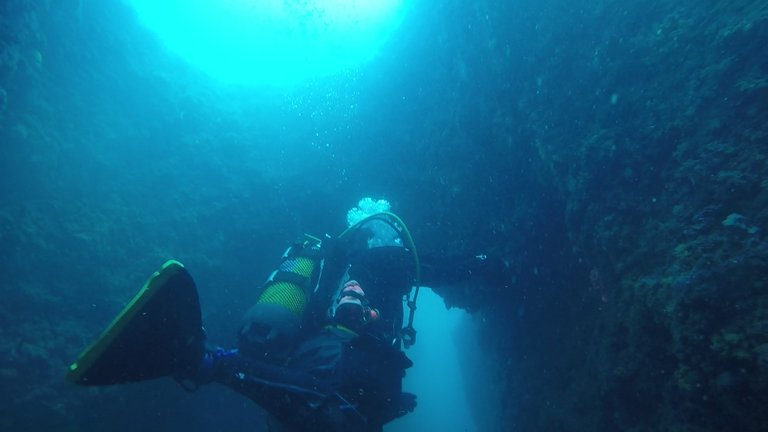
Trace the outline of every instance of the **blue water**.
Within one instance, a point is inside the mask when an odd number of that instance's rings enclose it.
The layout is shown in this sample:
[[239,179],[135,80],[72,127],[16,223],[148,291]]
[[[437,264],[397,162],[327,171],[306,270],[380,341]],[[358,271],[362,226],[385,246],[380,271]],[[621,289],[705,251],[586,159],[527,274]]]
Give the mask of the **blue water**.
[[474,339],[471,317],[465,312],[457,309],[448,310],[441,298],[427,288],[422,288],[419,298],[418,329],[419,343],[407,352],[415,365],[408,370],[404,384],[404,390],[418,395],[418,408],[413,414],[394,421],[385,427],[386,431],[407,431],[432,429],[449,432],[479,432],[479,417],[489,414],[485,412],[472,412],[470,401],[475,396],[466,390],[465,380],[482,380],[484,373],[481,363],[460,361],[466,357],[466,351],[478,350],[477,343]]

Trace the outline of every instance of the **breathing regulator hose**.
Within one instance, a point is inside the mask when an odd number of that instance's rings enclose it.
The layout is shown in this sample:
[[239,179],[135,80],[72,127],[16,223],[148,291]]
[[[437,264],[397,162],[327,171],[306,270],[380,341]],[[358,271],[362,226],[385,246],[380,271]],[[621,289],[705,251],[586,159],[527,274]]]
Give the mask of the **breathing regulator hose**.
[[416,331],[413,326],[415,312],[417,308],[416,303],[418,297],[420,286],[420,263],[415,243],[406,225],[400,217],[393,213],[389,212],[380,212],[369,216],[352,225],[340,234],[338,238],[341,240],[360,229],[364,225],[374,220],[380,221],[386,224],[396,232],[404,242],[404,246],[410,250],[413,258],[415,271],[414,278],[414,289],[411,297],[406,299],[406,303],[409,309],[409,313],[407,325],[401,329],[400,336],[405,347],[408,348],[415,344],[416,338]]

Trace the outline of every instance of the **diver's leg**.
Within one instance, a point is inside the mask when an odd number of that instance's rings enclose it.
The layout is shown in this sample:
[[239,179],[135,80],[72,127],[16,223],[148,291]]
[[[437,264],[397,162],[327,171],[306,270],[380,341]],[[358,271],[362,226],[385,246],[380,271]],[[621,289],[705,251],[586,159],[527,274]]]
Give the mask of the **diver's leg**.
[[236,349],[226,350],[220,348],[206,353],[196,374],[184,381],[191,381],[196,387],[213,382],[222,384],[247,397],[263,408],[270,414],[283,422],[300,420],[313,411],[313,407],[324,405],[326,401],[334,398],[335,392],[331,384],[299,369],[283,367],[257,361]]
[[200,385],[215,381],[224,384],[237,390],[242,389],[247,392],[247,388],[254,387],[276,388],[308,395],[323,396],[332,390],[327,383],[305,372],[295,369],[283,367],[257,361],[240,353],[237,349],[226,350],[221,348],[206,352],[197,373],[191,379]]

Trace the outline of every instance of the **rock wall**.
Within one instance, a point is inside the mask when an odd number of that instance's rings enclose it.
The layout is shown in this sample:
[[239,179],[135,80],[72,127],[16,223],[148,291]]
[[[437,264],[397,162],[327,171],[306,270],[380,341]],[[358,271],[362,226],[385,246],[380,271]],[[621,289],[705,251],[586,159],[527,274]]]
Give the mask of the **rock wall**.
[[[707,4],[675,1],[629,2],[605,1],[587,5],[558,2],[487,8],[479,15],[493,22],[512,53],[504,69],[514,79],[509,123],[518,125],[511,141],[532,140],[547,172],[538,176],[561,191],[568,237],[579,265],[571,276],[585,296],[574,296],[566,312],[550,318],[568,320],[557,327],[580,342],[551,340],[552,326],[532,320],[515,320],[514,348],[500,348],[516,372],[507,369],[508,423],[525,430],[763,430],[768,422],[760,407],[766,404],[768,338],[766,334],[768,246],[765,235],[767,212],[768,64],[768,5],[761,0]],[[514,296],[511,302],[531,302],[530,297]],[[566,357],[568,361],[546,360],[551,356]]]

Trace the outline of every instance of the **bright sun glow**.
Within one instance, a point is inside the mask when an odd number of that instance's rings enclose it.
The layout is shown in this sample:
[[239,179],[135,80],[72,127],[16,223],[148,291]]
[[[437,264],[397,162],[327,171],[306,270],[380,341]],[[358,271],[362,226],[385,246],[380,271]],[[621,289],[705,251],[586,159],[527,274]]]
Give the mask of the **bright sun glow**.
[[215,78],[227,82],[241,84],[291,84],[313,77],[331,75],[365,62],[375,56],[384,42],[401,20],[403,0],[130,0],[141,20],[163,40],[167,47]]

